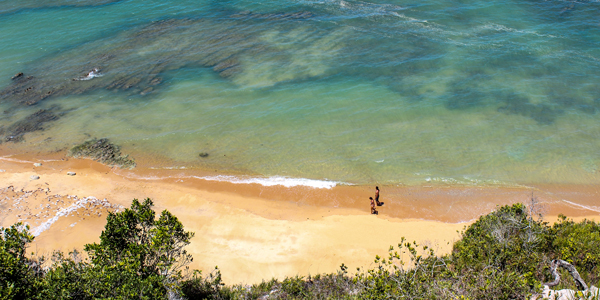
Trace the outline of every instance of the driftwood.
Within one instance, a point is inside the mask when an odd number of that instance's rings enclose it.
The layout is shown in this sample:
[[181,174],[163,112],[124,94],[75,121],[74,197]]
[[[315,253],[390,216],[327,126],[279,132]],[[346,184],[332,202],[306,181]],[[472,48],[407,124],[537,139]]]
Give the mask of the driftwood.
[[554,281],[543,284],[549,287],[552,287],[558,285],[560,281],[560,275],[557,269],[558,267],[562,267],[566,269],[570,274],[573,278],[577,285],[580,290],[587,290],[588,288],[586,284],[579,274],[575,267],[566,261],[562,260],[554,259],[551,264],[551,271],[554,277]]
[[[544,288],[542,293],[538,295],[534,295],[530,300],[537,300],[541,295],[541,299],[560,300],[586,300],[599,299],[600,295],[598,287],[592,286],[588,289],[586,284],[579,274],[574,266],[563,260],[553,260],[551,263],[551,271],[554,277],[554,281],[548,283],[544,283]],[[570,290],[572,289],[552,290],[549,288],[559,284],[560,280],[560,275],[558,272],[558,267],[563,267],[570,273],[577,285],[580,291]]]

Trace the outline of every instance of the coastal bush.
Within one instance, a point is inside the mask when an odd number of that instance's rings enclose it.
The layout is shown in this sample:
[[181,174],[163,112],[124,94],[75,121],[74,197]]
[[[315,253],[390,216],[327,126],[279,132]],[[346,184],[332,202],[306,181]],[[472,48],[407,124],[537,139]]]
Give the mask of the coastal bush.
[[17,223],[8,228],[0,228],[0,299],[27,299],[35,295],[37,279],[40,275],[41,271],[37,262],[26,257],[26,251],[27,245],[35,238],[28,232],[29,228],[21,223]]
[[217,267],[206,277],[204,279],[201,275],[202,272],[198,270],[194,270],[192,276],[181,283],[181,294],[187,299],[196,299],[219,300],[235,299],[234,294],[229,287],[226,287],[222,280],[221,273],[219,269]]
[[[549,237],[547,224],[536,220],[528,214],[525,205],[518,203],[511,206],[504,206],[489,214],[481,217],[462,232],[461,239],[454,244],[451,256],[451,268],[459,276],[463,276],[464,290],[481,291],[477,296],[482,298],[485,294],[494,295],[500,298],[520,298],[536,291],[544,277],[542,271],[547,268],[549,257],[547,246]],[[474,285],[477,289],[471,289]]]
[[[33,239],[26,226],[19,223],[0,231],[0,299],[210,299],[217,300],[242,299],[522,299],[538,292],[542,282],[550,280],[549,264],[551,259],[563,259],[573,264],[588,283],[597,285],[600,248],[600,225],[592,221],[575,222],[563,216],[552,226],[533,218],[531,210],[521,204],[499,207],[493,212],[478,219],[461,233],[461,239],[454,244],[452,254],[438,256],[430,247],[401,239],[397,247],[390,247],[386,258],[375,256],[374,267],[365,269],[359,268],[352,276],[348,271],[348,267],[342,264],[337,272],[304,277],[297,276],[271,280],[252,285],[225,285],[218,267],[204,277],[198,269],[188,274],[185,266],[193,259],[184,249],[194,234],[186,231],[176,217],[164,210],[157,219],[150,198],[142,202],[134,199],[130,208],[118,213],[109,214],[100,242],[86,245],[84,258],[76,250],[67,255],[56,251],[48,262],[43,257],[37,260],[26,257],[26,247]],[[574,283],[564,279],[559,287],[575,288]],[[52,264],[43,270],[40,266],[47,262]]]
[[[580,273],[583,279],[588,283],[597,284],[600,277],[600,225],[594,221],[586,220],[577,223],[561,214],[558,221],[554,223],[549,232],[552,237],[551,246],[554,253],[554,258],[565,260],[575,266]],[[573,284],[570,288],[574,288]]]
[[[182,279],[183,268],[193,260],[184,248],[190,243],[193,233],[184,231],[183,226],[176,217],[165,209],[157,220],[155,217],[155,213],[152,209],[153,203],[148,197],[142,204],[135,198],[130,208],[118,213],[109,213],[106,226],[100,237],[100,243],[89,244],[85,245],[84,249],[90,257],[91,264],[96,271],[108,274],[111,276],[103,276],[98,286],[109,286],[116,284],[123,287],[123,292],[132,293],[142,296],[148,294],[161,294],[169,290],[173,292],[178,289],[178,281]],[[105,292],[110,293],[110,288]]]
[[147,198],[142,204],[135,198],[130,208],[118,213],[109,213],[106,226],[100,237],[100,243],[87,244],[84,248],[88,259],[82,259],[76,250],[67,256],[60,252],[55,252],[52,256],[51,265],[43,272],[39,263],[25,256],[26,245],[35,239],[20,222],[7,229],[3,228],[0,243],[0,299],[162,299],[180,294],[180,283],[184,278],[183,269],[193,259],[184,248],[195,234],[184,231],[183,226],[176,217],[165,209],[157,219],[152,209],[153,203]]

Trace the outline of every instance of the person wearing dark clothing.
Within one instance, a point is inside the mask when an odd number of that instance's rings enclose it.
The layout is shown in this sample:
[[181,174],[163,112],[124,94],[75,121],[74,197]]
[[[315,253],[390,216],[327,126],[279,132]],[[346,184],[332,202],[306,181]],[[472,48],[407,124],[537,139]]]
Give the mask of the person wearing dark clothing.
[[379,186],[376,186],[375,199],[376,204],[377,202],[377,206],[381,206],[385,203],[384,202],[380,202],[379,199],[380,191],[378,187]]

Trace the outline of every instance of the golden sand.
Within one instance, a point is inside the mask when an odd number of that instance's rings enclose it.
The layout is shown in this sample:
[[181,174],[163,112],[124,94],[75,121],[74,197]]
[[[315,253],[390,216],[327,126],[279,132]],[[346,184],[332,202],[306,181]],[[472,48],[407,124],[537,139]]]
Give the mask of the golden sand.
[[[152,198],[157,211],[167,209],[176,215],[188,230],[196,234],[187,250],[195,257],[191,267],[209,272],[218,266],[226,283],[254,283],[275,278],[333,272],[343,263],[351,268],[372,266],[375,255],[386,256],[389,245],[397,245],[402,238],[431,246],[439,253],[449,253],[453,242],[459,238],[459,231],[472,220],[491,211],[498,205],[529,201],[532,194],[544,207],[548,220],[554,220],[560,212],[572,217],[597,219],[598,186],[479,187],[461,186],[382,187],[382,199],[385,203],[377,216],[370,214],[368,197],[373,195],[374,187],[356,186],[342,186],[331,189],[268,187],[255,184],[237,184],[202,180],[182,174],[182,170],[142,170],[128,171],[110,168],[89,160],[54,157],[30,157],[0,155],[0,211],[0,226],[7,227],[20,220],[29,224],[38,235],[29,250],[41,255],[57,250],[68,251],[82,248],[84,244],[98,241],[108,212],[129,207],[132,199]],[[66,172],[75,172],[76,176],[69,176]],[[31,176],[40,176],[35,181]]]

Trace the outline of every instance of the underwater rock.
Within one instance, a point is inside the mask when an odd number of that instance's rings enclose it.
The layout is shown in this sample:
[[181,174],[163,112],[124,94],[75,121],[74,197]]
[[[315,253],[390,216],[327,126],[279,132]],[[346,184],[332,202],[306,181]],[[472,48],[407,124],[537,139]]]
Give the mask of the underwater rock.
[[20,0],[18,1],[0,1],[0,14],[11,13],[26,9],[49,8],[55,7],[72,6],[76,7],[93,6],[99,6],[119,2],[123,0]]
[[208,157],[210,155],[208,153],[204,152],[203,152],[199,154],[199,157],[204,158]]
[[86,74],[82,76],[75,78],[73,78],[74,81],[83,80],[89,80],[93,79],[97,77],[101,77],[104,75],[102,74],[101,74],[99,69],[98,68],[94,68],[91,70]]
[[24,75],[22,72],[20,72],[16,74],[10,79],[13,80],[14,80]]
[[26,117],[22,120],[18,121],[6,128],[0,128],[1,141],[12,142],[17,142],[22,141],[25,134],[29,132],[39,131],[43,130],[45,124],[59,119],[64,113],[64,112],[57,113],[59,107],[55,106],[48,109],[41,109],[31,115]]
[[516,98],[508,99],[505,103],[505,105],[498,108],[498,111],[507,113],[512,114],[516,114],[532,118],[534,120],[540,124],[548,125],[554,123],[558,116],[565,112],[559,109],[555,109],[546,104],[533,104],[528,101],[528,99],[522,100],[517,100],[522,98],[517,96]]
[[[281,82],[327,75],[327,71],[337,65],[333,60],[336,51],[341,51],[346,40],[345,31],[321,29],[304,22],[312,17],[312,13],[299,12],[297,13],[249,14],[245,18],[213,19],[167,19],[153,22],[101,39],[82,44],[67,51],[56,53],[29,64],[23,72],[34,76],[21,76],[12,81],[10,85],[0,91],[0,102],[5,100],[20,105],[34,105],[49,98],[83,93],[100,89],[127,91],[131,94],[147,94],[153,90],[147,89],[163,83],[160,74],[185,67],[200,67],[211,68],[221,76],[242,85],[257,86],[271,86]],[[304,46],[301,51],[288,46],[300,37]]]
[[109,142],[109,140],[105,138],[99,139],[94,138],[72,148],[67,155],[76,158],[89,158],[110,166],[117,166],[121,168],[133,168],[137,165],[134,160],[129,158],[129,155],[121,155],[120,147]]
[[238,19],[269,19],[274,20],[297,19],[308,19],[314,17],[314,15],[312,12],[306,11],[290,13],[270,13],[266,14],[260,13],[253,13],[250,11],[243,11],[238,13],[232,14],[230,17]]

